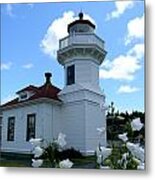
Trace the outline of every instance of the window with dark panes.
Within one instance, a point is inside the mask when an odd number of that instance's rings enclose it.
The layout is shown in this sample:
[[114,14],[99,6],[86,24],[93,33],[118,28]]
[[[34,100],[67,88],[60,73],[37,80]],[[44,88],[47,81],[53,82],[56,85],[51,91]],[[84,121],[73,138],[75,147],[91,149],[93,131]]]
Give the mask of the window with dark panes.
[[67,68],[67,85],[70,85],[75,83],[75,66],[73,65],[69,66]]
[[27,132],[26,139],[28,142],[31,138],[35,138],[35,127],[36,121],[35,123],[36,119],[36,115],[34,114],[30,114],[28,115],[27,116]]
[[27,93],[24,93],[20,95],[21,100],[22,99],[26,99],[27,97]]
[[8,123],[7,136],[7,140],[10,141],[14,141],[14,137],[15,127],[15,117],[9,117],[8,119]]

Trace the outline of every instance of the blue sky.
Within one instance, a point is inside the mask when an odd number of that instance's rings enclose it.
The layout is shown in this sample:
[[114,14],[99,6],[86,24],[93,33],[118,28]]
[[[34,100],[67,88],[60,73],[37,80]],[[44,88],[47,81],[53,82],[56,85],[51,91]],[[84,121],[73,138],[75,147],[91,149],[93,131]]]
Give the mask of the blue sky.
[[66,28],[67,24],[75,20],[81,10],[85,13],[85,18],[89,19],[97,25],[96,34],[102,38],[105,42],[105,48],[108,53],[103,64],[100,66],[100,85],[106,95],[107,105],[113,100],[120,111],[130,110],[139,110],[144,111],[144,1],[127,1],[123,2],[119,1],[101,2],[86,2],[62,3],[6,4],[1,5],[1,101],[5,102],[15,96],[15,92],[26,86],[31,84],[36,85],[42,85],[44,81],[44,72],[48,71],[52,72],[52,83],[62,89],[64,85],[64,76],[63,67],[57,62],[55,54],[57,49],[59,39],[67,35]]

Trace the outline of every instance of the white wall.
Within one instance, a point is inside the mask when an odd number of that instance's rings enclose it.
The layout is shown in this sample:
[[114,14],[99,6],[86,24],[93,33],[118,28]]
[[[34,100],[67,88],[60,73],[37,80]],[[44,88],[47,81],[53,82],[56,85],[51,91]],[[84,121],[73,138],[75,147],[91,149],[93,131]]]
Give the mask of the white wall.
[[[3,112],[2,137],[2,150],[12,152],[29,152],[33,149],[30,143],[26,141],[27,114],[36,113],[36,137],[45,139],[49,142],[56,138],[60,132],[66,134],[66,138],[67,144],[66,148],[73,147],[78,150],[85,153],[88,151],[92,151],[96,149],[100,139],[96,129],[105,125],[105,116],[104,111],[101,110],[100,104],[103,100],[103,96],[86,90],[75,91],[65,94],[61,94],[60,96],[64,101],[61,105],[50,102],[46,103],[45,101],[40,102],[36,104],[31,104],[4,111]],[[7,142],[7,133],[8,117],[15,116],[15,141],[11,142]],[[105,136],[101,143],[105,145]]]
[[99,66],[97,64],[90,60],[76,60],[75,63],[75,74],[76,74],[75,78],[75,82],[79,84],[82,83],[90,83],[94,85],[94,86],[98,85],[99,74],[98,76],[99,68],[98,70]]
[[[60,109],[58,105],[53,106],[52,104],[48,103],[41,103],[33,105],[28,105],[21,107],[16,108],[3,111],[2,130],[2,151],[6,151],[11,152],[9,151],[16,152],[28,152],[33,149],[30,143],[26,141],[26,135],[27,119],[27,115],[30,114],[35,113],[36,115],[36,137],[39,138],[47,139],[48,141],[52,141],[53,137],[57,137],[57,136],[60,131],[59,118],[60,120]],[[9,117],[14,115],[15,119],[15,137],[14,141],[7,141],[7,135],[8,117]]]
[[62,128],[62,132],[66,134],[67,145],[68,149],[69,147],[73,147],[76,149],[83,151],[85,148],[85,115],[84,102],[82,101],[73,102],[65,103],[62,108],[62,116],[63,114],[62,121],[63,126]]
[[94,86],[98,86],[99,84],[99,65],[92,60],[90,59],[73,59],[75,60],[68,61],[65,65],[65,85],[66,83],[66,75],[67,67],[74,64],[75,66],[75,83],[77,84],[88,83],[93,85]]
[[85,124],[86,130],[86,141],[85,139],[86,145],[86,152],[90,152],[94,150],[95,150],[99,143],[103,145],[106,145],[106,134],[105,134],[102,136],[101,137],[97,131],[97,128],[106,127],[105,115],[105,111],[103,110],[101,110],[100,105],[99,103],[95,103],[91,101],[85,101],[86,121],[85,119],[86,126]]
[[[99,143],[99,142],[103,145],[107,144],[106,143],[106,133],[103,138],[102,136],[102,141],[101,138],[97,132],[97,128],[101,127],[106,126],[105,115],[105,110],[101,110],[101,103],[104,103],[104,96],[101,94],[97,94],[91,91],[82,89],[82,90],[78,89],[74,89],[78,86],[72,87],[74,86],[68,86],[68,92],[64,90],[60,95],[60,99],[61,97],[65,105],[62,106],[63,121],[64,129],[63,127],[64,132],[67,136],[67,139],[68,145],[72,145],[74,147],[87,154],[87,151],[94,151]],[[70,88],[71,91],[69,91]]]

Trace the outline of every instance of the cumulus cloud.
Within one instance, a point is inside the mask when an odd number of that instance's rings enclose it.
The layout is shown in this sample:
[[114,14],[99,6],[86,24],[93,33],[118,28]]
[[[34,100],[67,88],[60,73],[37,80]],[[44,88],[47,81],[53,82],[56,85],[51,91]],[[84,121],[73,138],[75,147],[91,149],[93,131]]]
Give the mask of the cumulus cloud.
[[141,44],[137,44],[132,48],[128,51],[128,54],[135,57],[139,59],[143,58],[144,54],[144,45],[142,42]]
[[111,79],[128,80],[133,80],[134,78],[134,73],[141,67],[139,62],[136,58],[129,55],[121,55],[117,57],[111,62],[111,68],[104,68],[104,65],[100,70],[100,78]]
[[29,69],[33,68],[34,65],[31,63],[29,63],[22,66],[24,69]]
[[108,14],[107,15],[106,20],[109,20],[113,18],[118,18],[128,9],[132,8],[133,7],[135,2],[133,1],[117,1],[113,2],[115,3],[115,10]]
[[134,78],[135,72],[141,68],[141,60],[144,55],[144,44],[137,44],[132,48],[124,55],[120,55],[112,60],[113,61],[103,62],[103,63],[100,69],[99,76],[100,74],[100,78],[108,79],[123,80],[133,80]]
[[129,21],[127,25],[127,36],[125,38],[125,44],[127,45],[133,41],[137,40],[138,39],[144,39],[144,13],[141,17],[137,17]]
[[12,62],[7,62],[9,63],[1,63],[0,65],[0,69],[3,70],[9,70],[11,68],[12,64]]
[[[52,57],[56,57],[56,52],[58,49],[59,43],[59,39],[60,39],[68,35],[67,28],[68,24],[72,22],[78,18],[79,17],[75,17],[75,13],[72,11],[66,11],[68,12],[64,12],[62,16],[56,19],[52,22],[48,28],[46,33],[41,41],[40,46],[42,51],[46,54],[51,56]],[[91,22],[95,23],[95,22],[88,14],[84,14],[84,19],[89,19]]]
[[143,42],[144,36],[144,15],[140,16],[142,17],[137,17],[129,21],[127,25],[127,34],[125,40],[125,45],[126,45],[132,42],[134,45],[131,49],[129,49],[127,53],[119,55],[120,56],[115,57],[112,61],[108,60],[107,62],[105,61],[101,67],[100,72],[100,78],[114,79],[123,80],[133,80],[136,72],[138,70],[141,68],[141,60],[144,56],[144,43],[140,43],[138,42]]
[[123,85],[119,87],[118,92],[119,93],[133,93],[139,91],[140,89],[136,87],[132,87],[128,85]]

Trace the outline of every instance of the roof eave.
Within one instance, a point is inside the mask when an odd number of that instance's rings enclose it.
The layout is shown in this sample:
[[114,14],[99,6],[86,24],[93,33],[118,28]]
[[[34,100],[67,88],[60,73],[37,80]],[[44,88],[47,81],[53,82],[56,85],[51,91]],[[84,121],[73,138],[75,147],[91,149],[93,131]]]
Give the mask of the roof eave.
[[4,105],[0,106],[0,110],[3,111],[9,109],[18,108],[16,107],[21,107],[34,104],[41,103],[50,103],[58,105],[61,105],[62,103],[62,101],[61,100],[57,100],[46,97],[42,97],[32,100],[24,101],[16,104],[3,106]]

